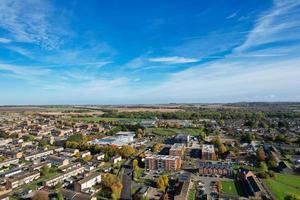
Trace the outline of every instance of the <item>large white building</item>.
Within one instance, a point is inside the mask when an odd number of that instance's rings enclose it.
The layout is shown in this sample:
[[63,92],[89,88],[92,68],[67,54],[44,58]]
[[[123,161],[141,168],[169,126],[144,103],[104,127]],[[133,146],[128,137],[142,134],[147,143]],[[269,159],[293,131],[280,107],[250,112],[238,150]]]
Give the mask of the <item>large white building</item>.
[[134,142],[134,140],[135,132],[124,132],[122,131],[115,134],[117,135],[114,136],[108,136],[100,139],[96,139],[90,142],[90,144],[107,145],[113,145],[120,146],[128,144]]

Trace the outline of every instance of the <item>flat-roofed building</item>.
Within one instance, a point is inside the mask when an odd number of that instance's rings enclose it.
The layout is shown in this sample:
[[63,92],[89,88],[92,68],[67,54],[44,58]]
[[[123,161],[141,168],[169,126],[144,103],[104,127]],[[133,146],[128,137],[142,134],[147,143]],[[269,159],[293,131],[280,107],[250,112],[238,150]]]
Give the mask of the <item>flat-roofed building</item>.
[[19,163],[19,159],[15,158],[11,159],[5,160],[1,162],[0,163],[0,168],[5,167],[7,167],[14,164],[15,165]]
[[76,167],[64,172],[63,174],[60,174],[54,177],[49,180],[45,181],[45,186],[49,186],[50,187],[54,186],[59,183],[60,183],[69,178],[73,176],[77,176],[78,174],[82,174],[84,171],[84,167],[83,167],[79,166],[81,167]]
[[172,145],[169,151],[169,155],[176,156],[180,156],[181,158],[184,154],[185,149],[185,145],[181,143],[174,143],[176,144]]
[[46,161],[45,162],[41,162],[30,166],[30,168],[32,171],[36,170],[40,171],[42,168],[46,166],[50,168],[52,166],[50,162]]
[[36,160],[43,157],[53,154],[53,150],[46,150],[44,151],[43,151],[32,153],[24,157],[25,160],[27,161],[31,161]]
[[214,146],[210,144],[203,144],[202,147],[201,155],[202,155],[201,159],[204,160],[217,160],[216,154],[215,153]]
[[146,169],[153,170],[160,170],[175,171],[180,169],[181,167],[181,160],[180,156],[161,155],[150,155],[145,158]]
[[88,176],[87,176],[83,179],[75,183],[75,191],[79,192],[83,192],[88,190],[98,183],[102,182],[101,181],[101,174],[98,172],[94,172],[96,173],[93,173]]
[[25,184],[27,184],[39,178],[40,176],[40,172],[36,171],[32,171],[34,172],[28,172],[22,173],[17,176],[16,176],[13,178],[9,178],[6,183],[6,188],[9,189],[13,189]]
[[182,143],[187,145],[189,143],[190,139],[190,135],[181,133],[181,134],[176,135],[174,139],[174,142],[177,143]]
[[22,168],[18,167],[16,168],[14,168],[10,170],[0,173],[0,177],[4,178],[8,178],[9,177],[14,176],[23,172]]

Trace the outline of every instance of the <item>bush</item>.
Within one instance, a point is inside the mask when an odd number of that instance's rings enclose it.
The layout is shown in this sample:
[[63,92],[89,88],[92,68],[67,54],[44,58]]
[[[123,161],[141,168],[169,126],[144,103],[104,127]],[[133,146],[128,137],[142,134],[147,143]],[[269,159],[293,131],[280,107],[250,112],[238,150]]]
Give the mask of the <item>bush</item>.
[[258,175],[258,177],[263,178],[265,179],[270,177],[268,173],[266,172],[262,172],[264,171],[260,172],[256,175]]

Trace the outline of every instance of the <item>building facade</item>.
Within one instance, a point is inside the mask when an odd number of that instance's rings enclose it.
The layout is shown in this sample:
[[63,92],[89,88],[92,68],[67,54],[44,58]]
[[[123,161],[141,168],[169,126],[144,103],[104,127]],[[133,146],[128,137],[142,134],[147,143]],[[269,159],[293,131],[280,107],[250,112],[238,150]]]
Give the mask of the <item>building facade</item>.
[[179,170],[181,167],[181,160],[180,156],[176,156],[156,155],[146,156],[145,161],[146,169],[153,170],[160,170],[175,171]]

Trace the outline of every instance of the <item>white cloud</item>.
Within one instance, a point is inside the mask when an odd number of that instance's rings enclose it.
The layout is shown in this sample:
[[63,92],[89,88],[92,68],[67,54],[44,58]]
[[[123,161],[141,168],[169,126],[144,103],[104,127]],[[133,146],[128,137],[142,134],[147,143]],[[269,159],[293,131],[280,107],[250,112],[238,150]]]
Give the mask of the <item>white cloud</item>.
[[230,19],[236,17],[238,12],[235,12],[226,17],[226,19]]
[[198,62],[199,60],[194,58],[190,58],[174,56],[172,57],[163,57],[149,58],[148,60],[151,62],[156,62],[165,63],[174,64],[191,63]]
[[0,43],[10,43],[11,41],[11,39],[0,37]]
[[[61,36],[65,34],[65,30],[61,27],[54,21],[59,20],[53,16],[55,11],[51,4],[47,1],[31,0],[0,0],[0,28],[6,30],[14,40],[14,41],[19,42],[33,43],[41,46],[47,49],[54,49],[60,46],[61,40]],[[61,24],[61,18],[60,21]]]
[[299,30],[300,32],[300,24],[299,20],[300,14],[300,0],[275,0],[272,8],[261,15],[257,20],[254,28],[250,32],[247,37],[246,41],[235,49],[235,53],[240,53],[244,52],[253,48],[259,47],[261,45],[268,44],[274,42],[282,42],[296,39],[300,39]]

